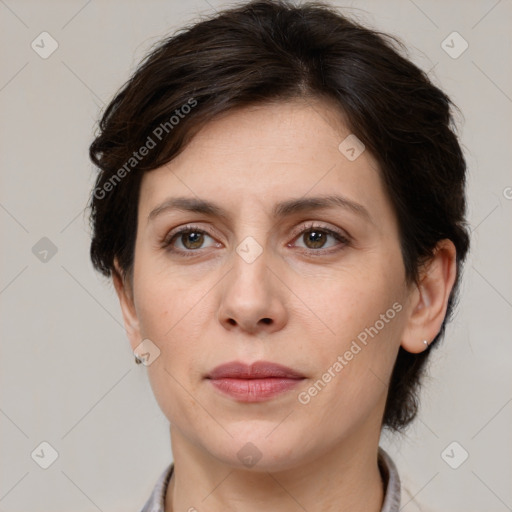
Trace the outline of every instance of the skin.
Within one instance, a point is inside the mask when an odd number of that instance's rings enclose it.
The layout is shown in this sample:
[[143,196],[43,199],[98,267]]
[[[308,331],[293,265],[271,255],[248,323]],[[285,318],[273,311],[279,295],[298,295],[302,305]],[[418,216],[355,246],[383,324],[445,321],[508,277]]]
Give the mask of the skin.
[[[419,283],[406,283],[396,217],[381,181],[377,164],[368,150],[350,162],[337,147],[350,133],[339,112],[324,100],[311,99],[269,104],[231,111],[204,126],[184,151],[169,164],[145,174],[141,183],[133,281],[121,278],[121,270],[113,277],[132,350],[149,338],[162,352],[146,369],[157,401],[169,422],[175,469],[166,494],[165,512],[195,510],[251,512],[264,510],[377,512],[382,508],[383,488],[377,464],[377,451],[389,379],[400,346],[414,353],[425,349],[422,339],[432,340],[439,331],[446,312],[447,300],[455,279],[455,249],[450,241],[441,241],[432,262],[424,268]],[[297,370],[307,377],[294,389],[261,403],[242,403],[219,393],[204,376],[219,364],[236,360],[248,363],[260,360],[276,362]],[[306,404],[299,403],[298,394],[308,390],[350,347],[353,340],[397,303],[403,308]],[[271,215],[275,203],[288,199],[339,194],[366,208],[369,218],[343,207],[297,212],[278,221]],[[148,221],[148,214],[172,196],[207,199],[227,210],[228,218],[168,209]],[[170,247],[194,254],[189,259],[162,247],[163,238],[191,222],[206,233],[202,239],[178,236]],[[254,237],[263,252],[251,263],[246,262],[235,250],[248,237]],[[236,453],[250,441],[262,456],[252,468],[244,465]],[[350,240],[345,244],[324,232],[324,228],[342,231]],[[315,244],[310,231],[321,232],[325,237]],[[313,220],[318,228],[305,231]]]

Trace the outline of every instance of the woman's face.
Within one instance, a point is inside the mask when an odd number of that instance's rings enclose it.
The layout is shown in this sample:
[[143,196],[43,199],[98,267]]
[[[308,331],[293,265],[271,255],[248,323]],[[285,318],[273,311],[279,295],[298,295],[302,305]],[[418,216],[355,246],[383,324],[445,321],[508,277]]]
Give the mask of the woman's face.
[[[174,433],[199,451],[231,466],[253,465],[268,470],[285,469],[334,451],[342,442],[378,438],[389,380],[409,312],[410,290],[406,284],[396,219],[382,184],[375,160],[350,139],[341,144],[350,133],[329,104],[311,100],[254,107],[232,112],[206,125],[179,156],[167,165],[145,174],[141,185],[133,281],[133,330],[130,335],[133,350],[147,338],[161,351],[147,369],[154,394]],[[207,378],[218,365],[232,362],[251,363],[260,361],[273,362],[290,368],[303,378],[293,380],[273,379],[260,384]],[[170,205],[175,198],[212,202],[216,211],[191,211]],[[311,198],[342,197],[320,208]],[[222,385],[238,390],[238,394],[225,394]],[[265,383],[277,383],[266,396]],[[189,233],[173,235],[188,226]],[[244,394],[245,388],[260,391]]]

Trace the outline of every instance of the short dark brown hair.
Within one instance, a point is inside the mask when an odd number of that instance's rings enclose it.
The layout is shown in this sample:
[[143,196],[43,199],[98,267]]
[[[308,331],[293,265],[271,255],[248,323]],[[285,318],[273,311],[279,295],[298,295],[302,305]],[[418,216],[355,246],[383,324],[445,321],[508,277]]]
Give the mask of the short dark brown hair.
[[139,193],[142,174],[165,164],[180,153],[204,124],[224,112],[251,105],[309,97],[333,100],[345,117],[349,128],[365,145],[378,162],[388,195],[398,219],[402,255],[408,282],[417,281],[422,264],[430,259],[439,240],[450,239],[456,247],[457,275],[441,330],[426,351],[414,355],[400,348],[391,379],[382,425],[397,430],[403,429],[417,414],[419,384],[430,349],[440,340],[453,310],[463,262],[469,247],[469,237],[465,217],[465,160],[455,132],[451,101],[421,70],[399,52],[405,49],[397,39],[365,27],[349,19],[327,4],[318,1],[296,6],[287,0],[256,0],[225,10],[182,29],[156,46],[106,108],[99,123],[99,132],[90,147],[90,158],[100,171],[90,201],[92,236],[90,254],[94,267],[106,276],[113,275],[115,257],[124,275],[130,276],[133,268]]

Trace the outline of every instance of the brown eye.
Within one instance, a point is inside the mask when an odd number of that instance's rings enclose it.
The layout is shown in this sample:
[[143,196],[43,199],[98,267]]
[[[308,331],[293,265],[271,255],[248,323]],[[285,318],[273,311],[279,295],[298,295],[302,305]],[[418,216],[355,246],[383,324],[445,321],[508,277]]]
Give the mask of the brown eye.
[[[189,225],[168,235],[162,242],[162,247],[169,252],[181,256],[193,256],[199,254],[200,250],[220,245],[215,242],[215,239],[204,230],[194,226]],[[208,238],[211,241],[208,243]]]
[[343,249],[350,245],[350,240],[349,236],[342,232],[335,231],[322,225],[309,224],[303,227],[302,231],[300,231],[293,245],[303,251],[307,251],[309,254],[318,256]]
[[318,249],[323,247],[326,242],[328,234],[324,231],[316,229],[306,231],[303,235],[303,240],[305,244],[308,248],[314,249]]
[[200,248],[204,241],[204,233],[196,231],[188,231],[180,234],[180,240],[184,247],[191,250]]

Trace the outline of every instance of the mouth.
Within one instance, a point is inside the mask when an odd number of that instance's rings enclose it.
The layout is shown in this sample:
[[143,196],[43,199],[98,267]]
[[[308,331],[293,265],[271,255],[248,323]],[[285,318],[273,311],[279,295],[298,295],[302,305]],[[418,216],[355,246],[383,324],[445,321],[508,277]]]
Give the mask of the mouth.
[[215,389],[237,401],[244,402],[259,402],[267,400],[294,388],[306,377],[301,373],[285,366],[265,361],[256,362],[250,365],[235,361],[218,366],[206,376]]

